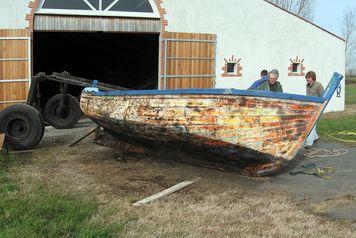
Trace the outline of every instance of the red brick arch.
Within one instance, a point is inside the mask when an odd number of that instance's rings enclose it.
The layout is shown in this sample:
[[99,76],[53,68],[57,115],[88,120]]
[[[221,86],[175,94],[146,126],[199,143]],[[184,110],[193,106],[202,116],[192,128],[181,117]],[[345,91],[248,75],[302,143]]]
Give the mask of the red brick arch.
[[162,5],[163,0],[155,0],[156,5],[160,15],[161,23],[161,31],[162,37],[165,37],[166,29],[167,24],[168,26],[168,22],[165,18],[166,13],[166,9],[164,7],[163,9],[161,3]]
[[[38,7],[39,3],[40,0],[31,0],[28,7],[30,8],[30,13],[26,15],[26,19],[29,23],[28,27],[25,27],[31,31],[33,31],[33,25],[35,12]],[[164,0],[154,0],[154,1],[156,4],[161,20],[161,32],[164,37],[165,33],[165,29],[168,24],[167,20],[165,18],[166,11],[161,5],[163,1]]]
[[32,30],[30,31],[33,31],[33,24],[35,12],[39,4],[39,0],[31,0],[28,6],[30,9],[30,13],[26,15],[26,19],[29,23],[28,27],[25,28]]

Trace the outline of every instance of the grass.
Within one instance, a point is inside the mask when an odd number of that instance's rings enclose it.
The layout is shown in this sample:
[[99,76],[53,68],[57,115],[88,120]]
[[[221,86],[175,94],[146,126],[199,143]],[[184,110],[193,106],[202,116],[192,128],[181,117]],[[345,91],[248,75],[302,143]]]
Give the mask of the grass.
[[356,141],[356,115],[346,116],[342,116],[342,113],[339,117],[333,118],[325,118],[321,119],[318,125],[317,130],[319,135],[324,138],[329,138],[334,137],[342,140],[351,141]]
[[[124,163],[112,160],[119,154],[115,151],[93,145],[89,142],[73,148],[65,148],[53,147],[39,150],[29,155],[18,155],[7,162],[0,163],[1,173],[0,210],[0,237],[131,237],[135,238],[148,237],[273,237],[324,237],[353,237],[356,231],[352,223],[345,221],[333,221],[304,210],[310,205],[307,200],[297,202],[278,189],[256,189],[253,184],[268,182],[263,178],[256,180],[251,178],[247,179],[230,174],[201,169],[182,164],[156,162],[150,158],[140,159],[129,159]],[[178,182],[198,175],[205,179],[198,183],[146,206],[138,207],[132,206],[132,202],[162,190]],[[317,212],[326,212],[322,206]],[[333,203],[328,204],[328,208],[333,207]]]
[[346,90],[345,101],[346,105],[356,104],[356,83],[354,84],[347,84],[346,86]]
[[[347,141],[356,141],[356,112],[349,114],[342,113],[336,114],[337,116],[329,118],[325,117],[321,119],[318,125],[318,133],[321,137],[330,139],[332,137]],[[346,106],[352,106],[356,105],[356,77],[350,78],[350,76],[347,80],[345,96],[345,102]]]
[[92,220],[93,216],[97,213],[98,205],[93,199],[84,199],[73,195],[60,193],[52,190],[40,183],[30,181],[24,186],[32,188],[27,190],[23,188],[15,181],[11,178],[9,170],[14,166],[18,166],[11,161],[13,160],[5,161],[0,161],[0,237],[112,237],[116,233],[123,229],[123,225],[109,225],[101,224]]

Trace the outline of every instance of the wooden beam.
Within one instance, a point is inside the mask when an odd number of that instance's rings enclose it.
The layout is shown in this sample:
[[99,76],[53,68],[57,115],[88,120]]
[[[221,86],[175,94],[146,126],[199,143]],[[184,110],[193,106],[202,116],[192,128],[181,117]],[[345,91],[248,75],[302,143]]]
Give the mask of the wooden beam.
[[98,126],[96,127],[89,130],[91,131],[89,131],[84,135],[72,142],[68,147],[72,147],[79,143],[81,141],[86,138],[93,133],[100,129],[100,126]]
[[0,151],[4,150],[3,149],[4,142],[5,138],[5,134],[2,134],[1,132],[0,137]]
[[171,187],[167,189],[153,195],[137,202],[132,205],[136,206],[140,206],[150,202],[152,202],[166,196],[184,188],[200,180],[202,178],[198,177],[190,181],[185,181]]
[[8,147],[5,141],[5,134],[1,133],[0,136],[0,151],[3,151],[5,161],[6,160],[8,160]]

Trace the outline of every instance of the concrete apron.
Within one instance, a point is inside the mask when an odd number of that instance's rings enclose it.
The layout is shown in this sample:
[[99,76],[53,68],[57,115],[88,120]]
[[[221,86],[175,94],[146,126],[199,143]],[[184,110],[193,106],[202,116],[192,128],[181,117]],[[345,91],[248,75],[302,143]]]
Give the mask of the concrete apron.
[[332,178],[328,180],[312,175],[299,174],[294,176],[291,175],[287,172],[275,178],[271,178],[267,181],[263,182],[267,186],[275,187],[278,186],[294,194],[298,197],[310,199],[313,212],[333,218],[347,219],[356,220],[356,158],[356,147],[350,147],[346,145],[338,143],[318,141],[311,150],[320,149],[332,150],[339,149],[347,149],[348,153],[340,156],[326,157],[325,158],[319,157],[311,158],[300,155],[309,152],[308,150],[301,151],[298,158],[298,161],[292,171],[302,170],[301,165],[305,165],[315,163],[317,167],[332,167],[335,171],[335,172]]

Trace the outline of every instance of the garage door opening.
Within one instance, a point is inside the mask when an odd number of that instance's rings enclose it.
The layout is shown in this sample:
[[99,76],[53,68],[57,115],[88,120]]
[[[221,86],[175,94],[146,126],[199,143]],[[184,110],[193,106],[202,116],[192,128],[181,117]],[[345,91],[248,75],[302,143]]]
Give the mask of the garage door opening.
[[[72,75],[102,82],[132,89],[158,89],[159,34],[138,34],[116,33],[90,33],[34,32],[33,41],[33,70],[34,74],[41,72],[48,74],[52,74],[52,72],[60,72],[67,71]],[[48,84],[45,90],[41,90],[42,92],[52,88]]]

